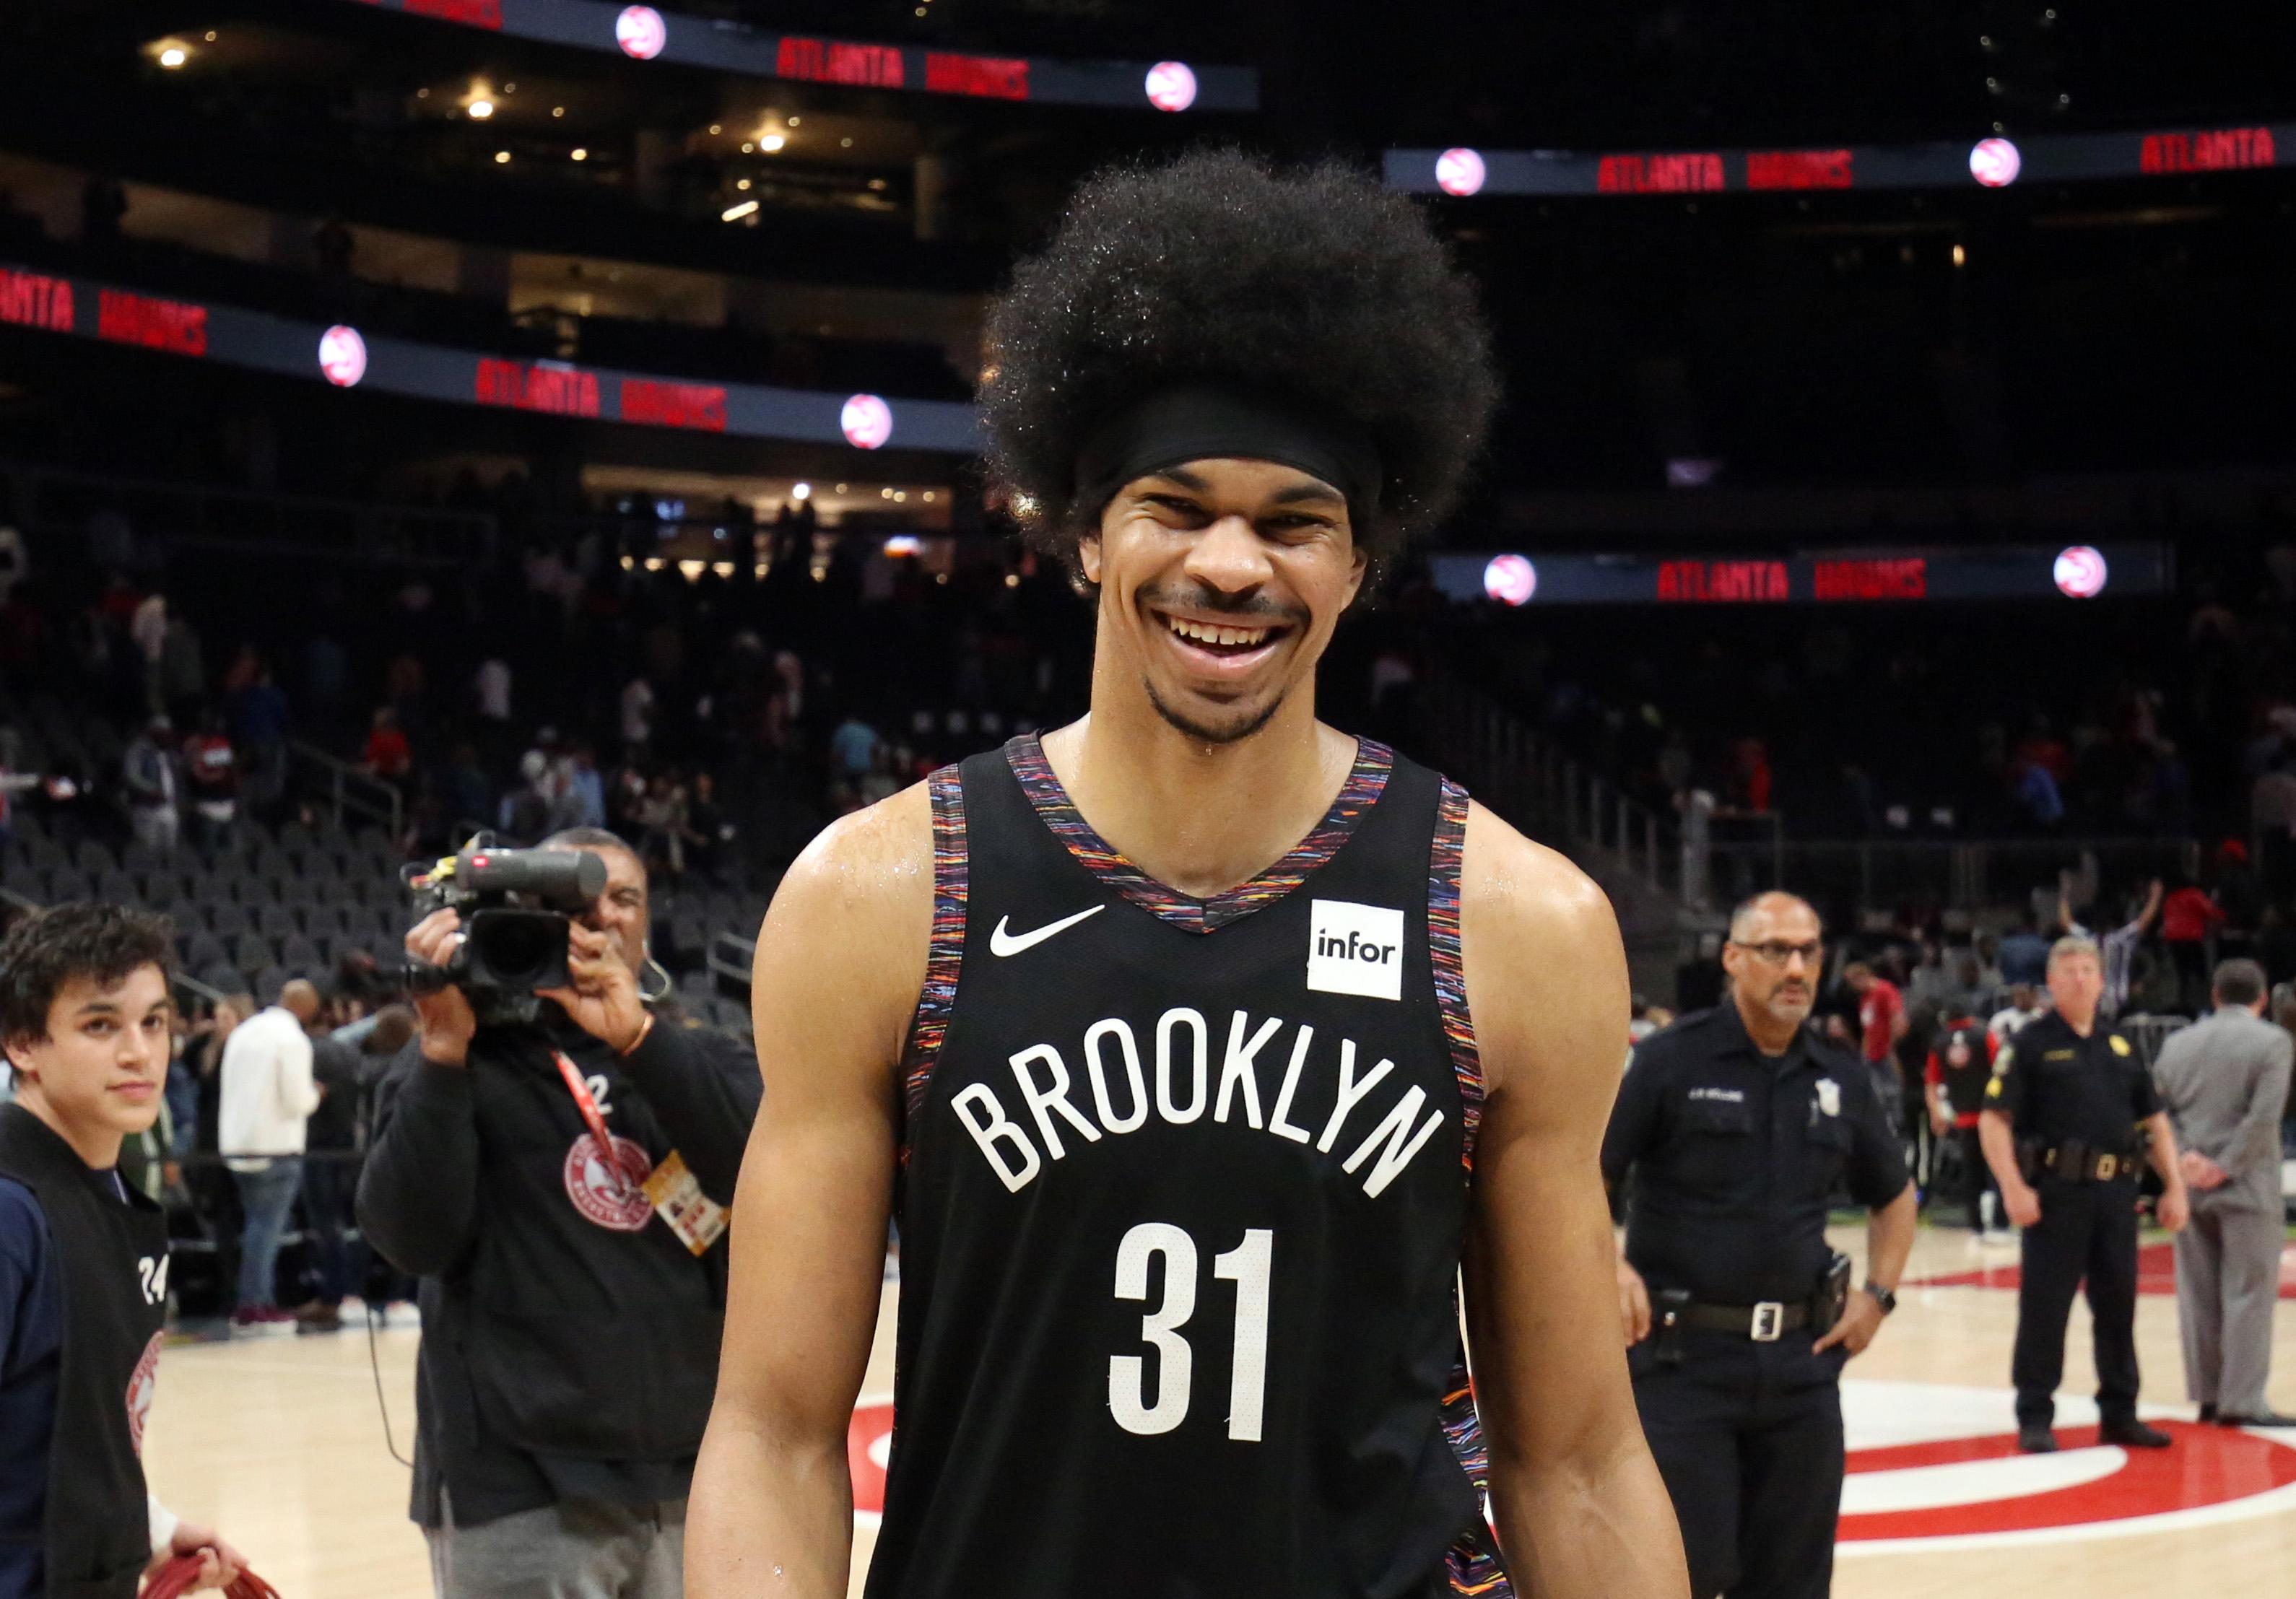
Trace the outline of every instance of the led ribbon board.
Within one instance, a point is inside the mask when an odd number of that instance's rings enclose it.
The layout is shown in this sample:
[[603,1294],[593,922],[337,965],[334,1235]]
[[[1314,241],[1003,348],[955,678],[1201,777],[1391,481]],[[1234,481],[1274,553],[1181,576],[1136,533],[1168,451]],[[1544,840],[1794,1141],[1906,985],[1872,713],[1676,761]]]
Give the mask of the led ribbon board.
[[0,263],[0,324],[86,338],[311,381],[416,398],[570,416],[782,440],[970,454],[980,447],[976,416],[970,404],[698,381],[682,377],[483,354],[196,300],[177,299]]
[[1415,193],[1619,196],[1838,190],[1906,190],[2187,176],[2296,165],[2296,123],[2241,126],[1877,145],[1617,152],[1400,149],[1385,153],[1385,178],[1389,187]]
[[605,0],[351,0],[355,3],[546,43],[763,78],[1017,102],[1166,111],[1253,111],[1259,108],[1259,73],[1243,67],[995,56],[902,44],[872,43],[757,31],[735,22]]
[[1457,603],[1489,600],[1509,608],[1601,604],[1853,604],[2029,599],[2083,600],[2166,593],[2173,578],[2169,552],[2160,545],[2133,543],[2095,545],[1857,550],[1749,557],[1443,552],[1430,557],[1435,586]]

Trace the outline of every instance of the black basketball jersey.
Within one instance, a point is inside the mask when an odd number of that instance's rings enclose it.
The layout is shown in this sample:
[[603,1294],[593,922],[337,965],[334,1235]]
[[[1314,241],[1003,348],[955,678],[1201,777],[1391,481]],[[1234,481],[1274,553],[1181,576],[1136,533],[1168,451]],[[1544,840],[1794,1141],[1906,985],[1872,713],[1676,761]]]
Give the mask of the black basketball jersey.
[[1263,876],[1204,901],[1158,883],[1103,841],[1070,803],[1033,737],[934,775],[935,910],[928,973],[906,1051],[895,1428],[869,1599],[1396,1599],[1509,1592],[1481,1513],[1481,1445],[1461,1359],[1455,1285],[1481,1087],[1459,951],[1458,881],[1467,804],[1463,790],[1366,741],[1323,824]]

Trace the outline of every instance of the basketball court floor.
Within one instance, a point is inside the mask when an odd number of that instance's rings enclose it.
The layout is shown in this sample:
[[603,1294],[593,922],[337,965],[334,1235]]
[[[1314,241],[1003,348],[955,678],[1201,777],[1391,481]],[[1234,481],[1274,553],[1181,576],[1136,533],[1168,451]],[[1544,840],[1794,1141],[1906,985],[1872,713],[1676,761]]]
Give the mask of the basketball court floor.
[[[2014,1453],[2006,1372],[2014,1319],[2015,1250],[1983,1249],[1957,1229],[1923,1229],[1899,1311],[1844,1382],[1850,1453],[1835,1594],[1844,1599],[1989,1599],[2100,1592],[2285,1594],[2296,1570],[2296,1432],[2248,1433],[2194,1425],[2184,1395],[2167,1245],[2147,1243],[2138,1320],[2145,1413],[2176,1435],[2177,1447],[2159,1455],[2095,1447],[2087,1312],[2076,1308],[2059,1414],[2062,1453],[2030,1458]],[[365,1333],[356,1328],[340,1334],[176,1346],[164,1355],[144,1454],[154,1491],[183,1516],[220,1528],[288,1599],[421,1599],[430,1593],[423,1540],[406,1517],[408,1474],[388,1453]],[[891,1333],[897,1289],[889,1282],[867,1386],[851,1432],[858,1517],[853,1593],[861,1589],[890,1424]],[[383,1398],[399,1452],[408,1451],[417,1332],[393,1328],[376,1336]],[[2283,1304],[2271,1398],[2277,1409],[2296,1414],[2296,1304]],[[2282,1300],[2296,1299],[2296,1246],[2284,1259]],[[1839,1242],[1855,1254],[1864,1234],[1853,1227]]]

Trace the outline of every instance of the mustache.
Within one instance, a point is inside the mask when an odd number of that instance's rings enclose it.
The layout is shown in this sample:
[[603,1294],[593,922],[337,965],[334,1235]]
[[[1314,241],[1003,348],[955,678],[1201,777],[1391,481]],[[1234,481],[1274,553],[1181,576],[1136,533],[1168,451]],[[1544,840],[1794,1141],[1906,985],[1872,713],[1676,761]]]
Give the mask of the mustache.
[[1262,624],[1303,626],[1311,619],[1306,607],[1284,605],[1258,594],[1227,594],[1200,583],[1159,584],[1141,590],[1138,598],[1143,605],[1170,610],[1211,612]]

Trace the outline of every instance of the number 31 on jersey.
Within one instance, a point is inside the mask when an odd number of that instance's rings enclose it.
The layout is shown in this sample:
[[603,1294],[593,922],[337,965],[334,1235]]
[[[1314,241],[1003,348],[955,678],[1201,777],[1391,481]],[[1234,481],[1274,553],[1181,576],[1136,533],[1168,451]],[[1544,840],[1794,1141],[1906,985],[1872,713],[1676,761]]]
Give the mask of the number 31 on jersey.
[[[1163,1302],[1142,1319],[1141,1338],[1156,1351],[1155,1403],[1146,1400],[1146,1357],[1140,1355],[1111,1356],[1109,1364],[1109,1406],[1118,1424],[1135,1435],[1152,1436],[1172,1431],[1185,1420],[1191,1403],[1193,1349],[1179,1332],[1194,1313],[1198,1287],[1199,1250],[1188,1232],[1168,1223],[1143,1223],[1127,1232],[1117,1252],[1114,1293],[1118,1299],[1144,1302],[1148,1297],[1151,1258],[1160,1253],[1165,1260]],[[1233,1440],[1258,1442],[1262,1435],[1273,1233],[1267,1229],[1249,1229],[1237,1247],[1214,1258],[1213,1276],[1237,1284],[1227,1436]]]

